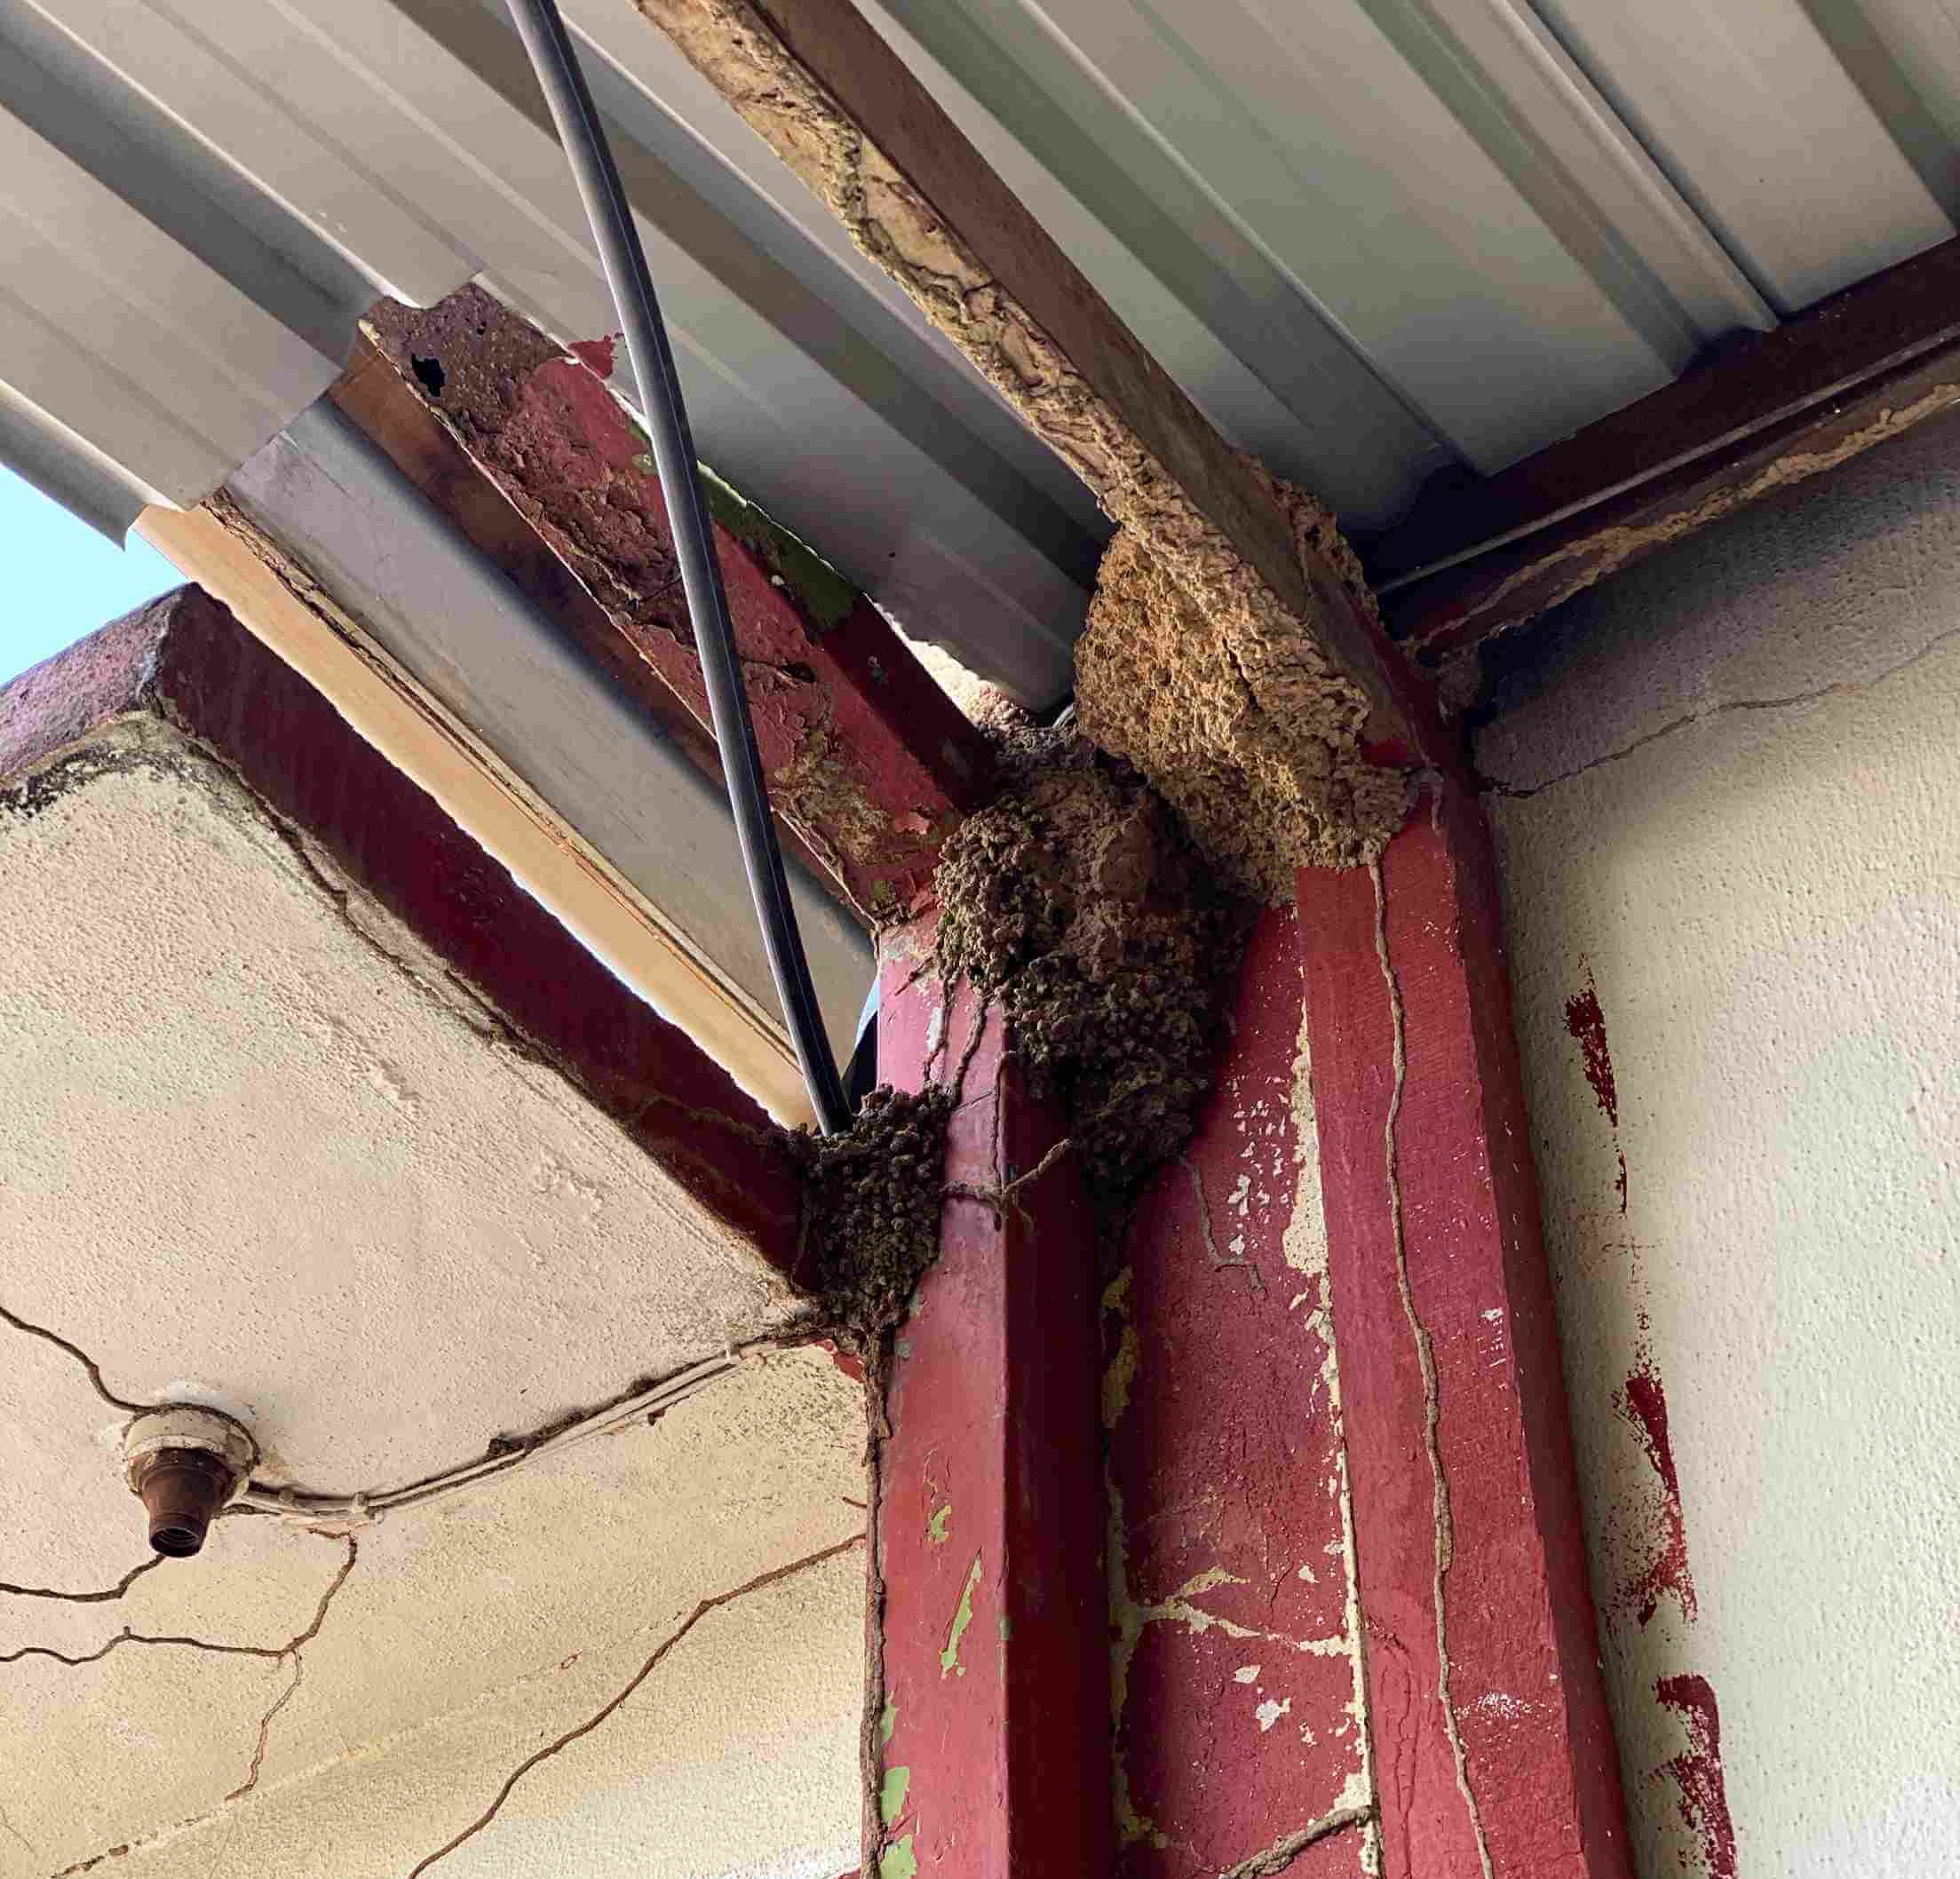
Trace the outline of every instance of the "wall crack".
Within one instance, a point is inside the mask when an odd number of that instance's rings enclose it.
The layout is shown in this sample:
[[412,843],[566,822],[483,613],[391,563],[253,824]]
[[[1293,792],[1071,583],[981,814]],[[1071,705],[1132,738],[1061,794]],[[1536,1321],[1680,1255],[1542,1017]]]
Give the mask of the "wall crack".
[[841,1542],[756,1576],[742,1584],[699,1601],[677,1629],[663,1639],[623,1687],[589,1718],[529,1756],[508,1776],[487,1809],[451,1840],[417,1862],[407,1877],[416,1879],[478,1835],[493,1821],[514,1789],[531,1771],[600,1726],[622,1707],[704,1618],[737,1600],[824,1563],[865,1543],[865,1535],[854,1534]]
[[1385,890],[1379,860],[1369,864],[1376,900],[1376,948],[1389,1002],[1393,1028],[1393,1083],[1384,1126],[1385,1167],[1390,1204],[1398,1292],[1415,1347],[1423,1383],[1425,1445],[1432,1481],[1435,1544],[1433,1598],[1438,1659],[1438,1696],[1445,1734],[1452,1754],[1457,1784],[1467,1811],[1484,1879],[1496,1879],[1480,1814],[1470,1780],[1467,1758],[1451,1696],[1444,1584],[1451,1564],[1453,1540],[1449,1497],[1440,1443],[1440,1389],[1432,1339],[1417,1312],[1409,1266],[1396,1133],[1407,1074],[1405,1015],[1401,989],[1389,954]]
[[0,1655],[0,1665],[7,1665],[39,1656],[75,1669],[99,1662],[124,1645],[193,1649],[210,1654],[250,1657],[277,1663],[293,1655],[315,1637],[325,1618],[327,1608],[354,1563],[356,1542],[350,1537],[346,1542],[348,1555],[338,1574],[328,1589],[309,1627],[280,1646],[223,1644],[184,1635],[142,1633],[126,1626],[96,1651],[82,1655],[70,1655],[46,1645],[32,1645]]
[[1810,690],[1777,697],[1719,702],[1684,714],[1637,738],[1625,746],[1529,786],[1514,786],[1485,776],[1478,779],[1480,789],[1511,799],[1526,799],[1602,767],[1622,762],[1644,749],[1682,731],[1733,713],[1792,710],[1837,696],[1856,696],[1875,688],[1923,662],[1947,643],[1960,637],[1960,628],[1953,628],[1936,636],[1915,654],[1867,678],[1837,681]]
[[20,1845],[31,1856],[37,1859],[41,1857],[39,1850],[12,1822],[4,1808],[0,1808],[0,1830]]
[[1180,1150],[1178,1157],[1188,1176],[1196,1204],[1202,1237],[1213,1270],[1217,1272],[1241,1269],[1248,1271],[1252,1296],[1262,1300],[1266,1296],[1266,1289],[1256,1264],[1245,1257],[1242,1251],[1236,1251],[1234,1257],[1227,1259],[1218,1250],[1208,1201],[1200,1170],[1186,1151]]
[[44,1341],[67,1353],[83,1368],[95,1392],[110,1407],[131,1415],[140,1414],[148,1406],[131,1401],[109,1390],[95,1360],[79,1346],[55,1332],[20,1317],[4,1306],[0,1306],[0,1320],[22,1334]]
[[1373,1810],[1370,1804],[1342,1804],[1305,1827],[1280,1837],[1266,1848],[1220,1872],[1218,1879],[1269,1879],[1281,1873],[1311,1845],[1352,1826],[1365,1826],[1372,1820]]
[[138,1579],[165,1563],[163,1556],[153,1554],[131,1569],[115,1586],[102,1590],[79,1593],[0,1582],[0,1593],[16,1597],[78,1604],[113,1603],[123,1598]]
[[358,1560],[358,1542],[351,1535],[345,1537],[345,1553],[338,1572],[324,1591],[309,1626],[288,1643],[280,1655],[291,1661],[292,1675],[285,1689],[261,1718],[247,1777],[242,1784],[225,1796],[226,1803],[234,1802],[253,1790],[258,1784],[273,1722],[297,1694],[304,1677],[304,1648],[320,1634],[332,1604]]

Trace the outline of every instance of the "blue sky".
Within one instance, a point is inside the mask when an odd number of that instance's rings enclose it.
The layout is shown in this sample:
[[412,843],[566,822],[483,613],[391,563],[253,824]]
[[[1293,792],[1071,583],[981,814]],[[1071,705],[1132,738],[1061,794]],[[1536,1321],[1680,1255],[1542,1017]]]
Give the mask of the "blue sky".
[[149,599],[182,583],[183,575],[133,534],[126,549],[118,547],[45,497],[10,471],[0,466],[0,684]]

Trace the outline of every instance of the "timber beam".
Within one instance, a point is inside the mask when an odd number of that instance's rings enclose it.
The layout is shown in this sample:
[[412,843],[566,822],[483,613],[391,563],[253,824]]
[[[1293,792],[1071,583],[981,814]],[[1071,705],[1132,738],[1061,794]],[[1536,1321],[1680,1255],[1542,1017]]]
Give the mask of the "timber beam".
[[1774,331],[1737,338],[1669,385],[1480,483],[1438,488],[1401,523],[1366,546],[1364,559],[1391,630],[1420,664],[1432,667],[1543,612],[1624,566],[1773,492],[1825,471],[1960,402],[1960,239],[1955,239],[1827,299]]
[[1567,1402],[1517,1050],[1494,859],[1480,805],[1459,784],[1439,779],[1427,813],[1413,817],[1371,869],[1303,870],[1299,884],[1301,960],[1344,1426],[1381,1846],[1379,1879],[1631,1879],[1622,1788],[1586,1566]]
[[1216,615],[1282,616],[1307,627],[1337,685],[1351,686],[1368,708],[1364,745],[1394,760],[1441,759],[1430,688],[1388,641],[1345,549],[1297,529],[1269,478],[1211,426],[850,0],[636,0],[643,12],[843,222],[865,254],[885,269],[1196,603]]
[[[468,287],[425,312],[384,302],[372,310],[352,365],[329,393],[335,404],[457,528],[665,729],[702,772],[721,780],[707,701],[647,441],[609,385],[614,348],[606,339],[566,349],[479,288]],[[907,916],[925,902],[943,838],[988,795],[992,758],[985,741],[870,602],[813,551],[710,476],[710,507],[766,778],[782,836],[868,927]]]

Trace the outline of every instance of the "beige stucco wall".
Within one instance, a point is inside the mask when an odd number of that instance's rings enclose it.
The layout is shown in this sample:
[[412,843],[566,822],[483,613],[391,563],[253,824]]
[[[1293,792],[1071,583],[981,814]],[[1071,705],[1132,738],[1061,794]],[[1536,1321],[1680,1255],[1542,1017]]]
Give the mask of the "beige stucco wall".
[[[223,765],[147,720],[99,731],[60,769],[0,792],[0,1879],[99,1872],[104,1879],[400,1879],[490,1815],[429,1870],[446,1879],[832,1879],[857,1859],[864,1616],[862,1391],[821,1349],[771,1345],[797,1308],[786,1288],[567,1082],[511,1046],[401,928],[297,847]],[[586,1416],[640,1384],[707,1368],[716,1377],[661,1414],[639,1407],[499,1473],[320,1533],[294,1510],[226,1514],[198,1558],[147,1571],[143,1519],[117,1466],[128,1404],[202,1399],[252,1423],[266,1487],[374,1497],[481,1461],[495,1439]]]
[[1477,744],[1499,847],[1520,1033],[1564,1338],[1606,1654],[1643,1879],[1918,1875],[1950,1869],[1960,1839],[1960,432],[1950,420],[1686,544],[1543,623]]

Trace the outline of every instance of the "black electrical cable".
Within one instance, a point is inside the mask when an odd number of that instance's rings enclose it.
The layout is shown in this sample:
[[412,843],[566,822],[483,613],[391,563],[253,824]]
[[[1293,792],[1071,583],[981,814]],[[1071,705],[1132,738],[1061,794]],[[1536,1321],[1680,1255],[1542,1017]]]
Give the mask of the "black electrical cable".
[[738,837],[779,998],[820,1126],[827,1135],[849,1128],[851,1116],[811,979],[774,826],[678,376],[640,241],[605,134],[554,0],[507,0],[551,114],[583,203],[618,313],[652,444],[705,682]]

